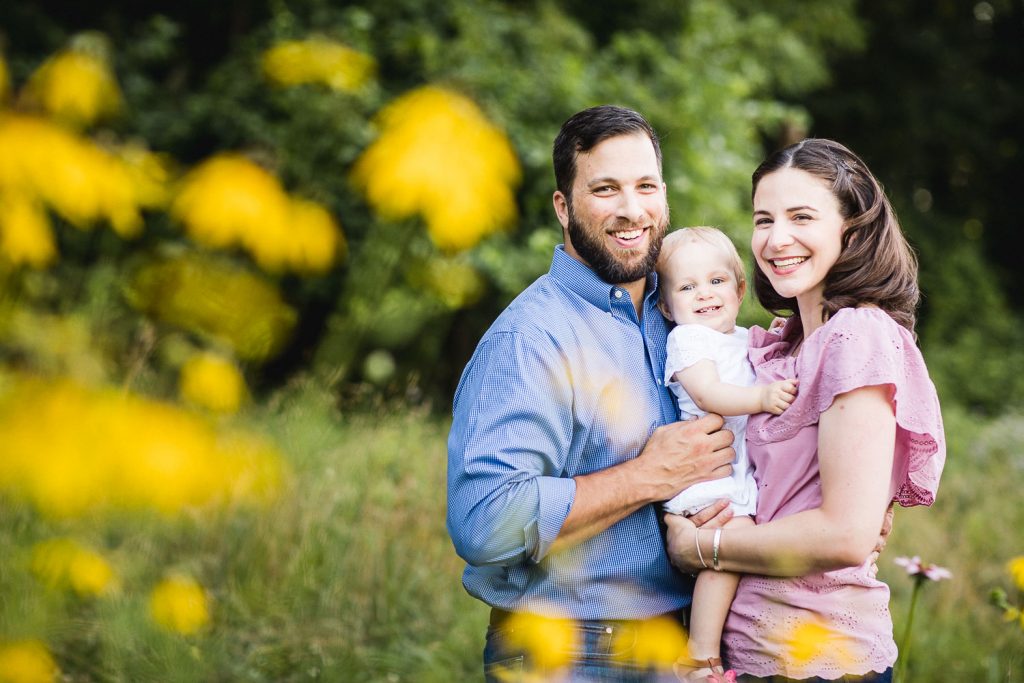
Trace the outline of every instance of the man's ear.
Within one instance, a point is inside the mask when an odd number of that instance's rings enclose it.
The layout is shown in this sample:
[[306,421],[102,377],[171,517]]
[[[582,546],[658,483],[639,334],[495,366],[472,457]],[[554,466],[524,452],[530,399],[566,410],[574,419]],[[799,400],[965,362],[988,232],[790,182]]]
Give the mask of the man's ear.
[[557,190],[553,194],[553,205],[559,221],[563,229],[567,229],[569,221],[569,212],[568,201],[564,194]]

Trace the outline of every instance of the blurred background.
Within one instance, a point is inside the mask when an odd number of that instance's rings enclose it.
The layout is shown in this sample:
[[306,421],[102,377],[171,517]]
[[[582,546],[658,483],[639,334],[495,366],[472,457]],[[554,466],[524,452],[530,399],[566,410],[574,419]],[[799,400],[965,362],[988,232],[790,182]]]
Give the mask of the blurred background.
[[[445,444],[453,386],[480,336],[505,305],[546,268],[561,236],[552,209],[551,143],[562,121],[586,106],[614,102],[643,112],[661,135],[673,225],[720,225],[748,254],[750,174],[768,152],[807,136],[833,137],[858,152],[884,184],[922,264],[919,340],[943,403],[950,451],[936,507],[901,512],[880,572],[893,588],[893,614],[904,649],[904,680],[1024,681],[1023,557],[1024,413],[1024,276],[1017,204],[1024,156],[1024,5],[1017,0],[901,2],[834,0],[684,0],[637,3],[596,0],[375,0],[75,2],[11,0],[0,5],[0,681],[441,681],[478,679],[487,609],[461,590],[459,562],[444,531]],[[950,568],[954,578],[928,586],[891,562],[905,554]],[[771,317],[747,301],[742,322],[763,324]],[[903,641],[912,602],[917,622]]]

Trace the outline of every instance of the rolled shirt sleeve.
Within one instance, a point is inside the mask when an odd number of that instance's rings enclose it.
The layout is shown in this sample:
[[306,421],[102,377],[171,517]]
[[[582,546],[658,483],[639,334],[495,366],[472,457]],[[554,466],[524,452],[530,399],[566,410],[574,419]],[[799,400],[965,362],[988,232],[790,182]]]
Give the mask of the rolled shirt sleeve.
[[562,475],[571,446],[573,425],[571,383],[567,381],[568,366],[555,346],[538,337],[521,332],[502,332],[491,335],[480,345],[466,369],[454,405],[454,419],[449,440],[449,491],[447,525],[458,554],[472,566],[515,564],[527,560],[538,562],[547,555],[571,508],[575,493],[575,480]]

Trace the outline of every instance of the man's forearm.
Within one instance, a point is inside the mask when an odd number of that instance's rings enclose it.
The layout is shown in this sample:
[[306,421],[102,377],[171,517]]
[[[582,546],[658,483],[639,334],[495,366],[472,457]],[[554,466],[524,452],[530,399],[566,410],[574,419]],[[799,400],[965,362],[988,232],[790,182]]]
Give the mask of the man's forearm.
[[634,460],[601,471],[575,477],[576,491],[572,506],[552,547],[553,551],[584,541],[598,534],[643,506],[657,500],[652,497],[653,490],[642,485],[637,476]]

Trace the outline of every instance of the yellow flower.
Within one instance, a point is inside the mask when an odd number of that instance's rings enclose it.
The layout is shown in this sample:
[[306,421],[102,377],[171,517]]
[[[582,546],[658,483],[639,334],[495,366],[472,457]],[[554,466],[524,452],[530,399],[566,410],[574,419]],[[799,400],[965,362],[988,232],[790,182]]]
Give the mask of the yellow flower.
[[6,99],[10,86],[10,80],[9,71],[5,60],[0,55],[0,102]]
[[210,622],[209,604],[205,591],[193,578],[181,576],[172,576],[161,581],[153,590],[150,597],[150,613],[155,622],[167,629],[185,635],[195,634]]
[[410,274],[411,285],[425,288],[434,294],[449,308],[458,309],[470,306],[478,301],[484,293],[485,281],[478,271],[468,263],[454,258],[434,258],[419,268],[414,268]]
[[94,596],[103,594],[115,588],[116,578],[113,569],[103,557],[94,551],[88,549],[71,539],[59,538],[39,543],[33,548],[31,566],[33,573],[44,583],[53,588],[65,588],[69,587],[82,596]]
[[12,193],[0,199],[0,257],[15,265],[25,264],[35,268],[42,268],[52,263],[57,257],[55,238],[46,213],[38,203],[23,195]]
[[27,96],[41,105],[43,109],[56,117],[73,124],[87,126],[100,119],[117,113],[121,106],[121,94],[115,78],[102,54],[104,49],[95,43],[101,39],[94,35],[83,34],[74,40],[72,46],[47,59],[30,78],[25,89]]
[[1024,556],[1019,556],[1010,560],[1007,564],[1007,570],[1019,590],[1024,591]]
[[273,175],[241,155],[224,153],[209,159],[187,174],[171,204],[171,214],[183,224],[189,237],[198,243],[211,248],[242,247],[249,251],[260,266],[271,271],[290,269],[301,272],[324,271],[333,263],[341,241],[340,230],[327,211],[315,203],[291,198]]
[[4,152],[0,157],[0,192],[41,200],[67,221],[83,229],[100,220],[106,220],[118,234],[124,237],[135,236],[143,226],[139,208],[143,203],[124,163],[90,141],[47,121],[34,117],[0,113],[0,147]]
[[[217,432],[209,422],[174,405],[149,400],[112,389],[89,389],[71,382],[15,378],[8,383],[0,397],[0,491],[28,501],[48,516],[59,518],[115,510],[151,509],[171,515],[187,509],[230,503],[266,503],[279,491],[284,467],[275,449],[254,436]],[[99,575],[95,561],[81,564],[78,584],[85,588]]]
[[641,667],[650,667],[661,668],[668,667],[680,657],[688,655],[687,634],[677,621],[666,617],[662,617],[640,622],[635,631],[628,629],[620,630],[612,647],[620,661],[627,661]]
[[783,644],[783,651],[788,659],[802,666],[813,661],[820,662],[828,662],[843,669],[856,659],[850,649],[851,642],[841,634],[834,631],[825,624],[815,620],[808,620],[797,624],[788,635]]
[[386,107],[376,119],[381,136],[364,152],[353,168],[352,179],[378,213],[386,219],[400,219],[419,214],[425,218],[430,236],[440,248],[452,251],[470,248],[485,236],[513,223],[517,213],[512,189],[520,180],[520,168],[513,150],[504,134],[488,121],[474,103],[462,96],[443,88],[427,86],[408,93]]
[[285,41],[278,43],[264,53],[262,60],[263,71],[270,80],[281,86],[289,86],[310,83],[320,83],[339,91],[355,91],[362,87],[375,73],[376,63],[373,57],[336,42],[319,38],[309,40]]
[[166,206],[170,199],[171,159],[165,154],[154,153],[139,144],[131,143],[114,149],[114,153],[121,162],[132,187],[135,200],[142,207],[158,209]]
[[57,680],[59,670],[45,645],[35,639],[27,639],[0,644],[0,683],[51,683]]
[[575,649],[577,636],[571,620],[558,617],[552,617],[522,612],[514,614],[507,622],[510,646],[526,650],[541,669],[555,669],[567,664]]
[[135,274],[128,292],[129,301],[137,308],[162,321],[185,329],[231,348],[237,358],[249,361],[262,361],[273,357],[281,350],[293,331],[297,318],[296,312],[286,304],[277,288],[265,279],[229,263],[193,254],[151,262],[144,266]]
[[236,365],[228,359],[218,354],[206,352],[193,355],[182,367],[180,378],[180,392],[183,399],[189,402],[216,412],[225,413],[237,413],[246,392],[245,381]]

